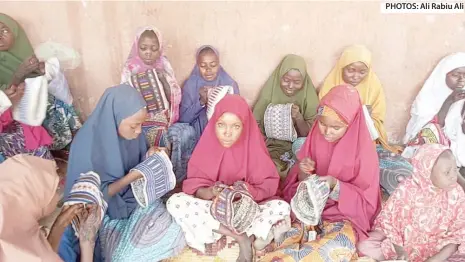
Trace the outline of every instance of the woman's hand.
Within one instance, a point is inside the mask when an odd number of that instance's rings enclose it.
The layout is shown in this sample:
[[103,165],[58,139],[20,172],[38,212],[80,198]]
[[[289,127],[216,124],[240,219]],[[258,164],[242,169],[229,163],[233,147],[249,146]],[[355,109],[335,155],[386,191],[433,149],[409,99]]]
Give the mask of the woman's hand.
[[158,152],[163,151],[168,155],[169,155],[169,152],[167,148],[165,147],[161,147],[153,146],[151,147],[150,147],[146,154],[146,157],[149,157]]
[[199,90],[200,103],[202,106],[207,104],[208,100],[208,89],[211,87],[205,86],[203,88],[202,86]]
[[97,233],[100,227],[101,221],[101,209],[96,205],[87,205],[82,211],[79,215],[79,219],[80,223],[79,228],[79,240],[82,245],[86,242],[94,244],[97,236]]
[[300,112],[299,106],[298,106],[294,104],[292,106],[291,112],[291,116],[294,121],[299,119],[303,119],[303,117],[301,113]]
[[321,176],[320,175],[319,180],[324,181],[325,181],[329,184],[330,188],[334,188],[337,183],[338,180],[332,176]]
[[306,157],[300,161],[299,166],[300,170],[304,173],[308,174],[312,174],[315,169],[315,162],[309,158],[307,157]]
[[17,85],[20,82],[24,81],[25,78],[30,74],[34,72],[46,73],[45,72],[45,68],[44,63],[40,63],[36,56],[34,55],[33,55],[27,59],[24,60],[19,66],[14,75],[15,80],[13,84]]
[[20,102],[24,94],[25,84],[24,82],[23,82],[18,85],[11,85],[9,88],[5,89],[4,93],[5,93],[11,102],[13,107],[17,106]]
[[465,90],[455,90],[449,95],[450,96],[446,99],[452,103],[454,103],[460,100],[465,99]]
[[77,215],[81,213],[84,208],[82,204],[77,204],[79,205],[65,206],[63,207],[61,212],[55,221],[51,229],[47,239],[50,244],[55,251],[58,251],[59,244],[63,233],[65,229]]

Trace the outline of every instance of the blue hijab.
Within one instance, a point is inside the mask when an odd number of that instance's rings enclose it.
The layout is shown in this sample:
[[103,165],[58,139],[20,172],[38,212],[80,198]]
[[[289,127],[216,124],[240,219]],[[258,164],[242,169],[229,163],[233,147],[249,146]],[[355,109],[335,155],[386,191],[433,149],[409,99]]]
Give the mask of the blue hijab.
[[[211,81],[206,81],[201,75],[199,66],[196,64],[189,77],[185,82],[182,89],[182,98],[180,106],[180,115],[179,122],[191,124],[195,130],[197,136],[197,140],[199,139],[208,121],[206,114],[206,108],[200,105],[199,89],[204,86],[210,86],[214,87],[218,86],[227,85],[233,86],[234,90],[234,94],[239,94],[238,86],[235,80],[220,66],[216,79]],[[198,62],[199,55],[202,50],[209,48],[214,51],[219,58],[219,52],[213,47],[209,45],[204,45],[197,50],[196,59]]]
[[131,116],[146,106],[146,103],[137,90],[128,85],[123,84],[115,87],[108,88],[100,99],[95,109],[79,131],[78,132],[72,143],[69,157],[65,190],[65,195],[67,197],[73,185],[81,173],[93,171],[100,175],[101,183],[101,187],[104,197],[108,204],[108,214],[111,219],[119,219],[128,218],[137,205],[130,186],[126,187],[117,194],[110,198],[108,195],[108,186],[124,176],[134,167],[141,162],[147,150],[147,144],[144,135],[139,135],[137,139],[127,140],[119,136],[118,131],[118,127],[122,120]]

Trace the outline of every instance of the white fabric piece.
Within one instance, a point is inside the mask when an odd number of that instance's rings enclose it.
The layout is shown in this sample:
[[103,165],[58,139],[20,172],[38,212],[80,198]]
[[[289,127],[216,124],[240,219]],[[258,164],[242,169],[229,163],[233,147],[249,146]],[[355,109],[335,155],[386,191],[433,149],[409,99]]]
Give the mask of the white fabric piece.
[[462,129],[462,125],[464,121],[464,117],[462,114],[462,110],[465,104],[465,100],[460,100],[453,104],[450,108],[445,120],[445,125],[444,130],[446,135],[450,141],[450,148],[454,155],[456,159],[458,167],[465,167],[465,135]]
[[208,91],[208,99],[206,112],[208,121],[212,116],[216,105],[216,104],[228,94],[234,94],[234,90],[232,86],[219,86],[211,88]]
[[48,85],[47,80],[45,76],[37,76],[39,77],[25,79],[25,89],[24,94],[19,103],[13,110],[13,119],[21,123],[26,124],[32,126],[40,126],[45,118],[46,114],[46,110],[48,99]]
[[[205,244],[214,243],[223,236],[212,231],[220,228],[220,223],[214,219],[210,212],[212,201],[203,200],[181,192],[170,197],[167,202],[167,210],[181,227],[185,235],[186,240],[189,246],[202,252],[205,253]],[[266,239],[274,224],[290,216],[290,208],[289,204],[281,200],[271,200],[259,205],[260,212],[246,232],[248,236],[254,235],[258,238]]]
[[7,95],[1,90],[0,91],[0,115],[2,114],[9,109],[12,105],[12,104]]
[[366,124],[370,134],[371,138],[373,141],[379,138],[379,134],[377,130],[369,112],[365,104],[362,107],[365,118]]
[[411,116],[406,129],[406,135],[404,136],[403,143],[406,144],[417,135],[424,126],[433,119],[436,114],[438,113],[447,97],[453,92],[446,84],[446,74],[457,68],[465,66],[465,53],[463,52],[456,53],[452,54],[445,57],[440,61],[424,84],[413,103],[411,110]]
[[45,76],[48,81],[48,92],[58,99],[71,106],[73,102],[73,98],[70,91],[68,83],[60,67],[60,63],[57,57],[52,57],[45,62]]
[[293,103],[289,103],[287,104],[269,104],[266,109],[264,115],[264,126],[266,137],[279,140],[293,142],[297,139],[297,132],[294,126],[291,114]]

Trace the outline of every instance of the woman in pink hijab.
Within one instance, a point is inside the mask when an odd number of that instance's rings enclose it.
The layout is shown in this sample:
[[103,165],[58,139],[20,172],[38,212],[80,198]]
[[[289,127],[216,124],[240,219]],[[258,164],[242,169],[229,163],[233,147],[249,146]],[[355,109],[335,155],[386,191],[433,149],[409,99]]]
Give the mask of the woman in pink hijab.
[[179,182],[185,178],[187,170],[187,162],[195,145],[195,131],[189,124],[177,123],[179,118],[179,111],[181,100],[181,89],[177,81],[172,67],[165,53],[163,42],[162,35],[158,29],[152,26],[147,26],[139,29],[126,62],[123,69],[121,83],[126,83],[132,86],[139,91],[141,95],[147,103],[148,116],[143,125],[143,130],[150,147],[166,147],[170,153],[173,169]]
[[[365,239],[381,206],[380,197],[378,157],[367,128],[358,91],[350,85],[340,85],[333,88],[321,99],[318,111],[317,123],[313,127],[297,156],[299,161],[290,171],[284,183],[282,190],[284,199],[289,202],[296,201],[295,197],[302,189],[299,184],[308,183],[310,174],[315,174],[318,181],[326,181],[329,187],[329,197],[322,207],[321,219],[317,226],[311,226],[302,221],[293,228],[295,232],[279,246],[278,250],[268,255],[265,259],[279,258],[283,261],[349,261],[356,253],[355,242]],[[304,209],[298,211],[296,207],[303,207],[302,203],[290,204],[294,214],[303,213]],[[314,213],[309,213],[299,217],[311,217]],[[303,258],[295,259],[296,252],[300,254]]]
[[[263,138],[252,112],[244,99],[238,95],[227,95],[216,105],[214,113],[207,125],[190,159],[187,178],[183,183],[183,193],[173,195],[167,202],[167,209],[185,233],[186,240],[189,246],[205,253],[205,244],[216,243],[224,234],[233,238],[240,244],[240,254],[237,261],[252,261],[252,235],[256,238],[253,247],[257,250],[261,250],[274,239],[279,240],[287,229],[285,221],[290,222],[290,207],[286,202],[276,199],[269,199],[274,197],[279,184],[279,176],[266,148]],[[235,233],[224,223],[211,213],[221,213],[211,211],[212,202],[219,203],[224,195],[219,196],[224,187],[236,187],[237,185],[246,190],[250,196],[242,201],[250,201],[260,210],[254,213],[253,208],[247,208],[242,212],[238,211],[240,224],[250,224],[242,233]],[[228,201],[225,205],[228,214],[232,208]]]
[[[57,168],[54,161],[48,160],[33,156],[25,155],[17,155],[8,159],[0,165],[0,261],[5,262],[30,261],[43,261],[49,262],[62,261],[57,254],[59,240],[65,229],[74,217],[79,216],[82,221],[87,221],[87,213],[83,207],[78,205],[63,209],[53,225],[47,238],[40,228],[39,220],[49,215],[55,210],[60,197],[57,193],[59,178],[56,172]],[[91,239],[97,232],[87,223],[83,223],[80,228],[91,237],[86,241],[82,240],[79,245],[87,251],[82,253],[81,262],[92,261],[94,245]]]

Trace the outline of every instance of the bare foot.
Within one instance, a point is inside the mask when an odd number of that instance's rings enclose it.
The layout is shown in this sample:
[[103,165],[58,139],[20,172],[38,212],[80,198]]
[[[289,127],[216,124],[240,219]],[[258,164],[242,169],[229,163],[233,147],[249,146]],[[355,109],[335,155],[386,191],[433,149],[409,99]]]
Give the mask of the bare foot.
[[262,250],[269,244],[270,244],[274,237],[273,230],[270,230],[270,231],[266,239],[261,238],[257,238],[253,243],[255,250]]
[[240,250],[239,256],[236,262],[252,262],[253,260],[252,242],[251,239],[244,234],[241,238],[237,240],[239,244]]
[[290,216],[288,216],[283,220],[279,221],[274,225],[272,229],[274,236],[275,243],[276,242],[281,242],[283,239],[284,233],[285,233],[291,229],[291,223]]

